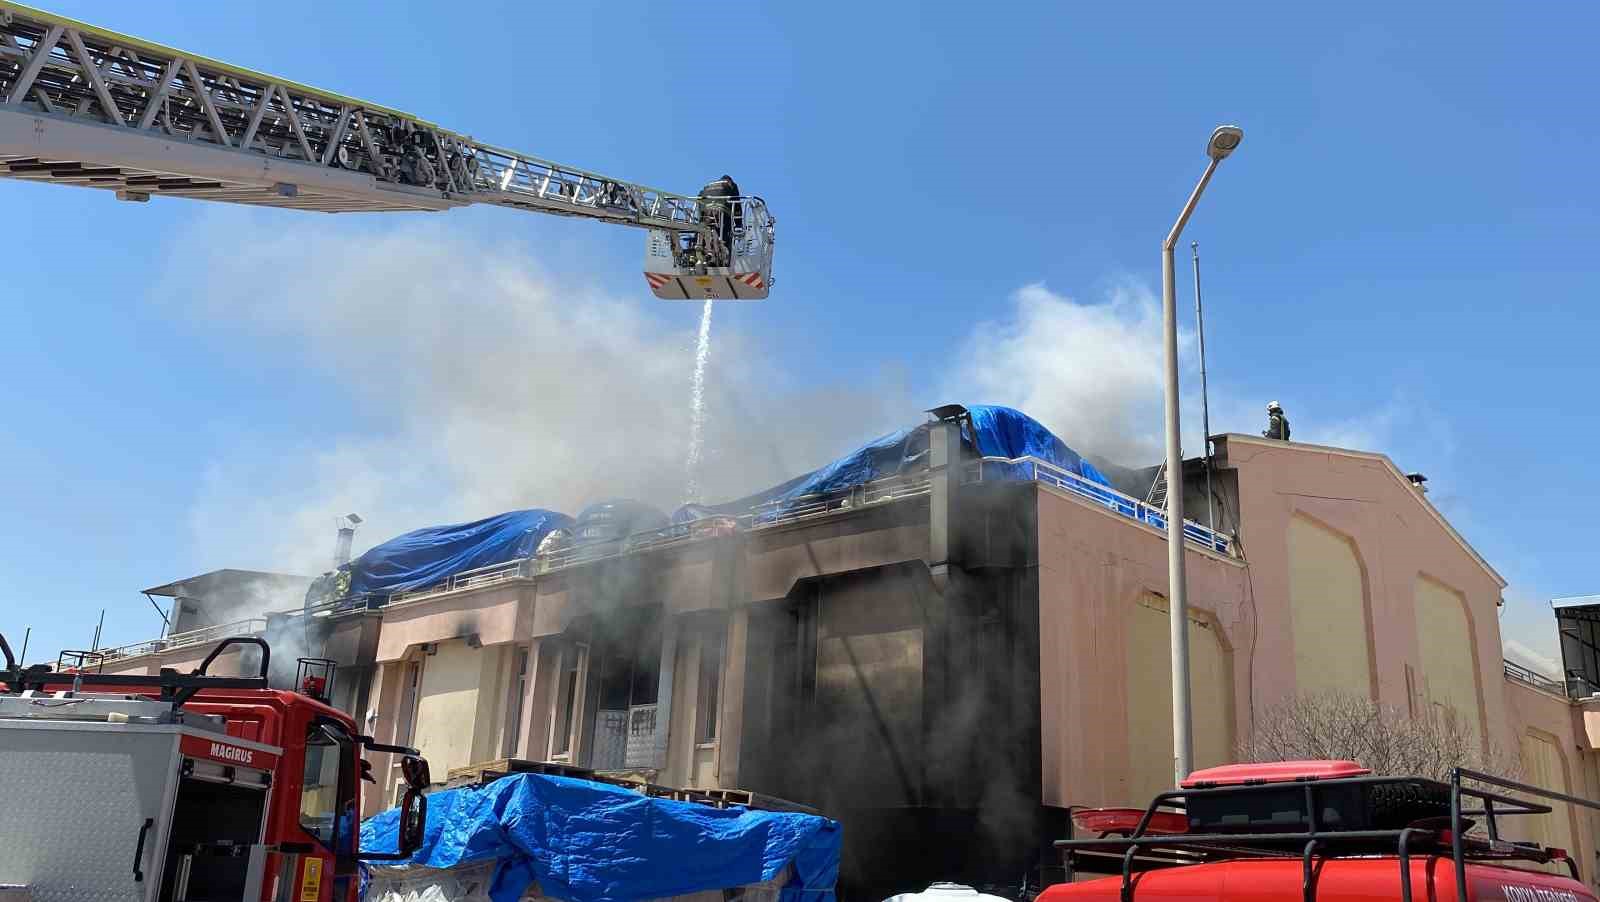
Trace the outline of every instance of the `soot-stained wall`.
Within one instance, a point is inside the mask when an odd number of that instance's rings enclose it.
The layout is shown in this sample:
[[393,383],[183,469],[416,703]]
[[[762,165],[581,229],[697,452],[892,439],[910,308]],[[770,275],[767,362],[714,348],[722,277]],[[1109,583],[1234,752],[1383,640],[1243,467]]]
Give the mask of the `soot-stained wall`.
[[1007,877],[1017,879],[1034,863],[1040,835],[1061,835],[1053,828],[1040,830],[1038,705],[1037,586],[1030,568],[957,569],[940,592],[923,561],[802,580],[782,599],[758,604],[750,613],[748,663],[744,682],[741,786],[809,804],[844,822],[845,833],[842,891],[851,898],[867,898],[935,879],[954,879],[983,884]]

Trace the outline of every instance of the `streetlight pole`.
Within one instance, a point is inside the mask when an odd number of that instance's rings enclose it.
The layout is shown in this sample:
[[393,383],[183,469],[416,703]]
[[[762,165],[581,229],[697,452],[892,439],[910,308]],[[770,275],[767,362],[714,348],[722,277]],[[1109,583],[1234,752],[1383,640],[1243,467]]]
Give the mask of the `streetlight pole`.
[[1183,528],[1183,467],[1180,434],[1177,322],[1174,279],[1175,261],[1174,250],[1184,228],[1220,161],[1235,149],[1242,139],[1242,130],[1234,126],[1221,126],[1214,131],[1208,146],[1209,163],[1164,242],[1162,262],[1165,363],[1165,426],[1169,579],[1169,609],[1175,785],[1185,779],[1193,769],[1193,753],[1185,565],[1185,546]]

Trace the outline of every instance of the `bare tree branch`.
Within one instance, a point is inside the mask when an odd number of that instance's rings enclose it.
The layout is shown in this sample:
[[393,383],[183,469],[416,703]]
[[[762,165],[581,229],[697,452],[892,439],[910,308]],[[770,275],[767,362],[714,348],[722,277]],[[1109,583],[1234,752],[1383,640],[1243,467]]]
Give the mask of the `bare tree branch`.
[[1486,754],[1470,727],[1452,711],[1435,705],[1416,716],[1395,707],[1381,705],[1364,696],[1330,693],[1298,697],[1264,711],[1257,721],[1255,735],[1239,749],[1242,760],[1258,762],[1294,760],[1353,760],[1381,775],[1419,776],[1447,782],[1452,768],[1463,767],[1514,779],[1521,771],[1519,759],[1491,745]]

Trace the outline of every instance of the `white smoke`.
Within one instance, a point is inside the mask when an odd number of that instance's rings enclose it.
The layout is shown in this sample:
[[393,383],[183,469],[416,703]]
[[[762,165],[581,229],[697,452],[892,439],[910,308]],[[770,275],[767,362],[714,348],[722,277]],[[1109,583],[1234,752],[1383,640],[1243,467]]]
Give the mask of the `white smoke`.
[[[1164,351],[1160,299],[1148,285],[1126,277],[1114,283],[1101,300],[1083,302],[1035,282],[1013,293],[1011,307],[998,319],[980,324],[957,356],[961,362],[946,384],[946,396],[972,403],[998,403],[1019,408],[1042,422],[1076,450],[1128,466],[1152,466],[1164,458]],[[1446,456],[1454,445],[1444,424],[1402,394],[1395,394],[1352,416],[1337,416],[1291,397],[1281,398],[1291,419],[1296,441],[1393,454],[1397,428],[1403,423],[1411,430],[1426,426],[1429,449]],[[1237,381],[1217,379],[1218,360],[1211,360],[1210,432],[1258,434],[1265,424],[1266,393],[1247,398]],[[1187,306],[1180,311],[1179,352],[1183,448],[1186,457],[1203,454],[1203,425],[1196,337],[1187,327]]]
[[[566,280],[533,266],[534,250],[514,242],[484,242],[439,222],[368,231],[333,224],[276,231],[263,220],[233,217],[226,228],[202,228],[182,236],[166,294],[223,341],[236,341],[270,380],[276,368],[303,367],[324,377],[340,405],[352,400],[358,419],[322,438],[269,447],[246,433],[206,471],[190,520],[200,561],[317,574],[332,564],[334,516],[354,511],[365,517],[356,551],[418,526],[475,518],[526,505],[573,512],[604,498],[635,497],[669,511],[689,493],[724,501],[800,474],[883,432],[917,422],[922,408],[945,402],[1010,404],[1037,417],[1077,449],[1137,467],[1161,459],[1162,354],[1159,303],[1148,287],[1129,279],[1115,284],[1103,299],[1083,303],[1034,283],[1018,290],[1004,315],[978,326],[939,385],[910,386],[891,347],[876,377],[844,383],[772,365],[785,356],[751,344],[736,328],[719,329],[716,357],[697,357],[692,307],[609,296],[586,281]],[[1244,402],[1213,381],[1213,431],[1260,429],[1262,398]],[[1185,396],[1185,450],[1192,455],[1201,447],[1197,397]],[[1389,424],[1341,424],[1342,435],[1379,441]],[[1185,387],[1199,388],[1184,333]],[[1296,438],[1315,439],[1319,431],[1297,418]],[[189,260],[208,259],[198,284]]]
[[1103,303],[1081,303],[1035,283],[1015,292],[1013,313],[1002,321],[980,324],[959,358],[964,364],[954,373],[949,394],[962,394],[976,402],[1003,404],[1021,409],[1045,424],[1078,450],[1127,463],[1152,463],[1161,456],[1163,350],[1159,302],[1147,288],[1131,281],[1115,285]]
[[[230,218],[228,228],[201,228],[183,236],[165,299],[225,341],[239,343],[243,362],[257,352],[264,381],[279,367],[303,367],[325,376],[331,395],[352,398],[359,420],[320,439],[269,448],[247,433],[208,468],[190,518],[198,558],[222,566],[264,567],[314,575],[332,564],[335,516],[354,511],[367,519],[357,536],[356,551],[412,528],[535,505],[574,514],[586,504],[614,496],[641,499],[670,512],[684,495],[696,332],[681,315],[691,307],[609,296],[591,285],[568,283],[533,265],[534,249],[510,241],[486,246],[440,224],[413,224],[376,232],[298,222],[289,233]],[[864,391],[848,385],[805,386],[789,381],[731,331],[718,337],[718,353],[705,374],[699,490],[711,501],[731,499],[806,471],[867,438],[917,419],[916,409],[888,377]],[[197,284],[191,260],[210,260]]]

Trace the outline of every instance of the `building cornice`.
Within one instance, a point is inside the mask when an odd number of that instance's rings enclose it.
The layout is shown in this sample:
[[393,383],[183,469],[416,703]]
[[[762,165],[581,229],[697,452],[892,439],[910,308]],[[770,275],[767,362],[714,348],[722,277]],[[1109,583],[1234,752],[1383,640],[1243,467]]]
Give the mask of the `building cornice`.
[[1430,517],[1504,590],[1508,583],[1487,561],[1412,484],[1403,472],[1385,454],[1300,442],[1284,441],[1237,433],[1228,433],[1212,437],[1213,441],[1223,444],[1222,456],[1226,459],[1226,448],[1233,445],[1241,445],[1278,452],[1331,455],[1380,464],[1417,504]]

